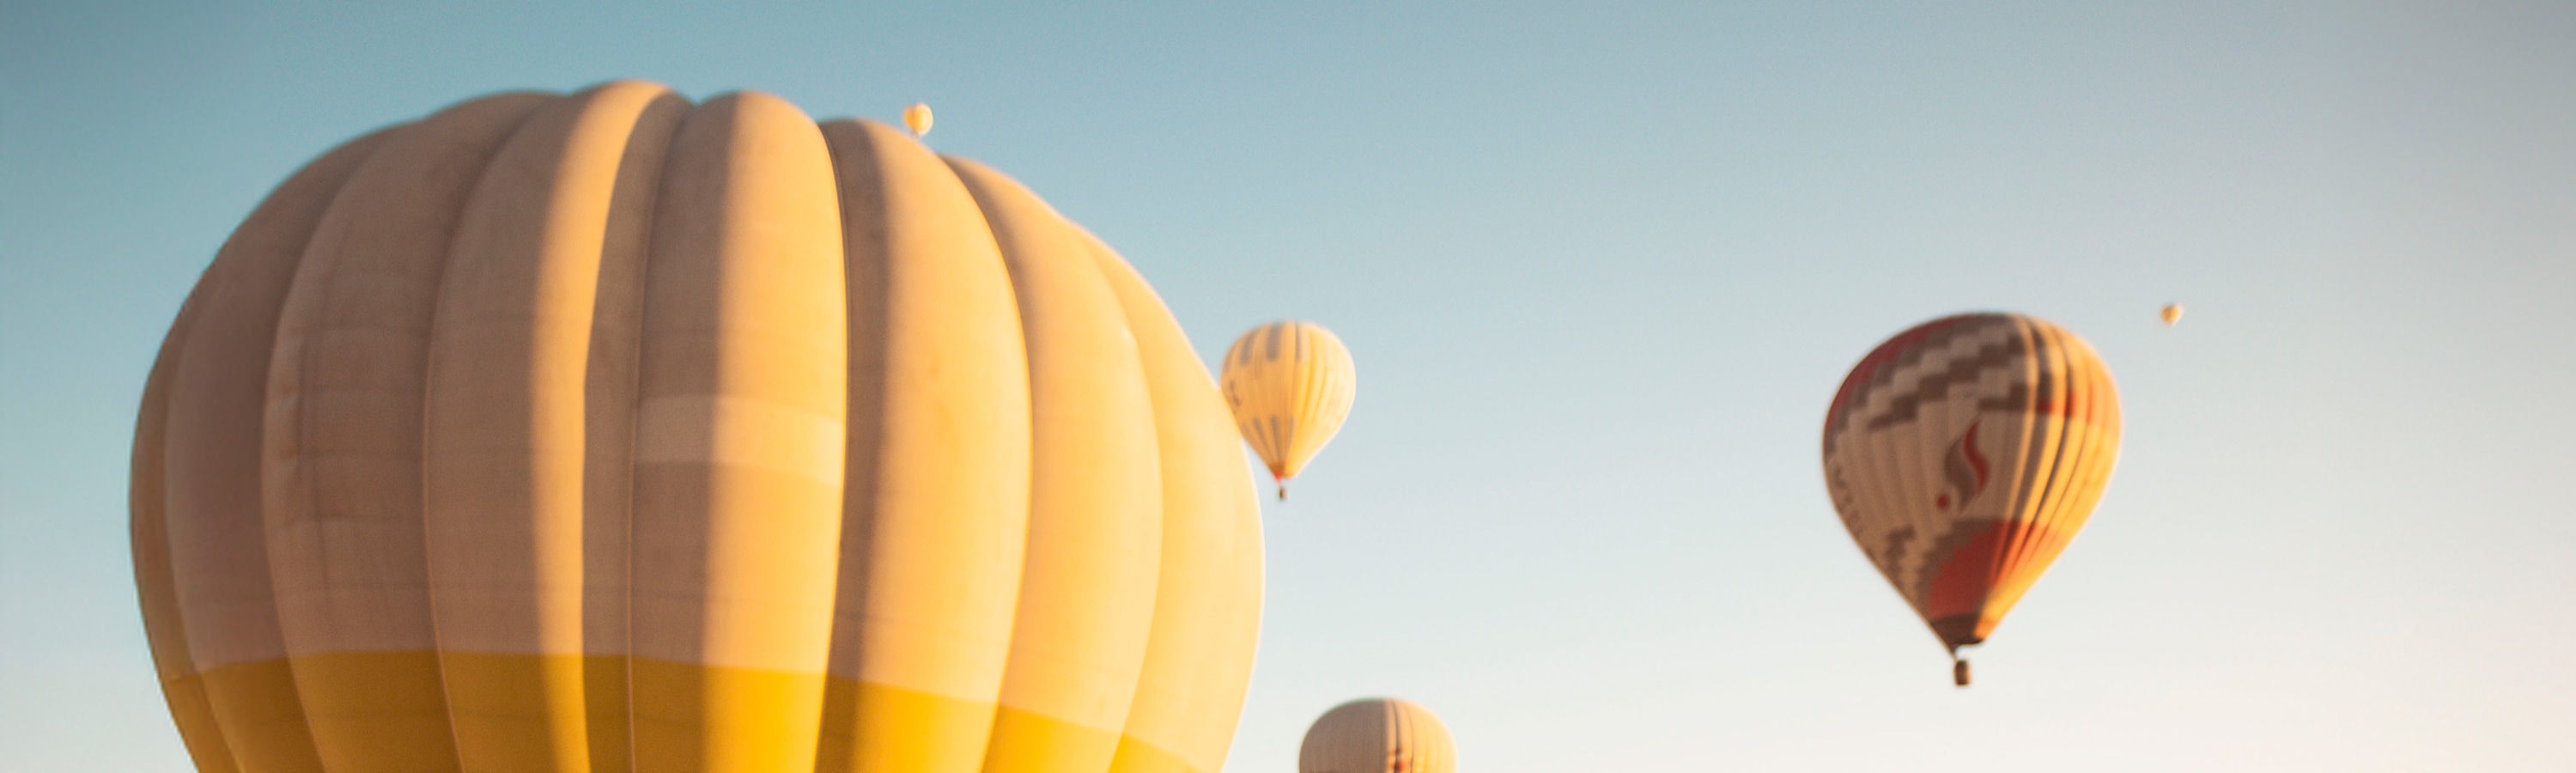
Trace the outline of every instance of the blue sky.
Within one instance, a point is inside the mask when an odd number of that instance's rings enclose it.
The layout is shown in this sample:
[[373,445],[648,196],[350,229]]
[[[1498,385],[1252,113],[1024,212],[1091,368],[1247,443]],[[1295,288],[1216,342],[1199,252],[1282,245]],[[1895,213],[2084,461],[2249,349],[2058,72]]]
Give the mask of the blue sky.
[[[0,766],[16,771],[187,770],[155,685],[133,600],[124,499],[127,450],[142,377],[179,301],[231,227],[286,173],[339,140],[491,90],[569,90],[620,76],[663,81],[697,99],[737,88],[773,91],[817,115],[892,118],[914,100],[939,110],[932,145],[1012,173],[1139,265],[1211,361],[1241,328],[1292,315],[1332,326],[1355,351],[1361,390],[1349,427],[1267,519],[1269,590],[1260,659],[1230,770],[1290,771],[1305,723],[1343,698],[1398,694],[1446,717],[1469,770],[2530,770],[2576,767],[2576,564],[2562,558],[2576,538],[2576,400],[2576,6],[2551,3],[1776,4],[896,5],[40,3],[0,1]],[[1953,691],[1940,648],[1841,533],[1817,472],[1817,426],[1837,380],[1877,340],[1928,317],[1977,308],[2023,311],[2059,322],[2094,342],[2121,385],[2128,430],[2119,469],[2090,527],[1978,655],[1979,686]],[[2175,330],[2154,320],[2167,300],[2190,306]]]

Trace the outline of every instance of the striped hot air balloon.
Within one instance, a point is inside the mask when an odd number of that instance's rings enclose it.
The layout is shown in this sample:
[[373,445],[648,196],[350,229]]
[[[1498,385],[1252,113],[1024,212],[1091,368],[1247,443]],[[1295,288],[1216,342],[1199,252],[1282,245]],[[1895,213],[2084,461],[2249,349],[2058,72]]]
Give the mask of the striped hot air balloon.
[[574,95],[510,94],[469,101],[332,150],[286,181],[234,232],[179,313],[146,385],[133,457],[132,538],[145,628],[171,711],[198,769],[207,773],[418,771],[818,771],[1170,773],[1221,769],[1248,681],[1261,597],[1257,500],[1220,395],[1156,294],[1115,254],[998,171],[934,154],[899,129],[867,122],[816,122],[779,98],[748,92],[694,104],[653,83],[617,82]]
[[1350,353],[1333,333],[1311,322],[1283,321],[1258,327],[1240,336],[1228,351],[1222,367],[1222,388],[1242,435],[1269,468],[1282,500],[1286,497],[1285,486],[1340,429],[1355,397],[1355,371]]
[[1349,701],[1328,711],[1311,726],[1300,748],[1298,773],[1453,773],[1457,766],[1455,749],[1447,729],[1437,717],[1416,703],[1392,698],[1372,698]]
[[1954,655],[1955,681],[1966,686],[1969,672],[1957,649],[1982,642],[2083,526],[2107,484],[2119,447],[2120,415],[2112,379],[2089,344],[2054,324],[2022,315],[1985,313],[1935,319],[1899,334],[1870,352],[1846,377],[1828,410],[1823,435],[1823,464],[1827,486],[1840,518],[1862,550]]

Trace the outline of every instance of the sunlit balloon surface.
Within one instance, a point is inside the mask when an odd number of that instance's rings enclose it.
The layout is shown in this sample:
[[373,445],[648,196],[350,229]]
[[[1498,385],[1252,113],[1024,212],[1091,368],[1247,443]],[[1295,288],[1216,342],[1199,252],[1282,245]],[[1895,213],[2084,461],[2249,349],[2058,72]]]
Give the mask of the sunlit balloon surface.
[[782,99],[751,91],[693,104],[659,85],[621,81],[569,96],[517,93],[479,99],[351,141],[298,171],[237,229],[180,313],[149,380],[133,454],[133,543],[145,623],[172,714],[200,771],[607,770],[1218,771],[1227,755],[1249,675],[1261,599],[1261,544],[1254,492],[1222,398],[1161,301],[1121,258],[998,171],[932,153],[901,131],[866,121],[817,124]]

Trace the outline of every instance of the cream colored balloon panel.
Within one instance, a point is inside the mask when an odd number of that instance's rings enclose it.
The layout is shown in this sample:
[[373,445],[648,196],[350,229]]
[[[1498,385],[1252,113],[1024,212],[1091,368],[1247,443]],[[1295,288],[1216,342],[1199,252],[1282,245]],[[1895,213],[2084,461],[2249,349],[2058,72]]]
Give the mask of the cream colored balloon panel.
[[1216,515],[1208,518],[1172,518],[1164,520],[1160,582],[1149,650],[1112,769],[1113,773],[1215,769],[1222,764],[1250,669],[1250,647],[1257,623],[1235,599],[1258,595],[1260,584],[1258,508],[1249,491],[1236,482],[1244,479],[1237,442],[1226,407],[1178,324],[1144,280],[1111,249],[1086,233],[1081,236],[1125,311],[1140,354],[1157,415],[1164,507]]
[[822,126],[838,171],[850,290],[852,441],[820,770],[974,770],[980,767],[1007,659],[1028,534],[1030,439],[1027,355],[1008,274],[984,216],[945,162],[886,126],[834,121]]

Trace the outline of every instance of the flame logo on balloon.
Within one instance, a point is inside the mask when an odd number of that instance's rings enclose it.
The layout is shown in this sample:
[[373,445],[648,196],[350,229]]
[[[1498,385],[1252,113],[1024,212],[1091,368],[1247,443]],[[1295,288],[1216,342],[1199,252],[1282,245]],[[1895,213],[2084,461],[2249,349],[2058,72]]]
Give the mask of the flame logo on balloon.
[[1963,508],[1984,490],[1990,478],[1990,461],[1978,450],[1976,438],[1980,420],[1971,422],[1961,438],[1950,446],[1945,456],[1943,472],[1950,489],[1936,497],[1936,507],[1946,510],[1955,504]]

